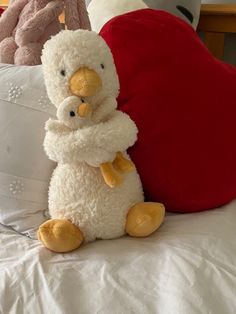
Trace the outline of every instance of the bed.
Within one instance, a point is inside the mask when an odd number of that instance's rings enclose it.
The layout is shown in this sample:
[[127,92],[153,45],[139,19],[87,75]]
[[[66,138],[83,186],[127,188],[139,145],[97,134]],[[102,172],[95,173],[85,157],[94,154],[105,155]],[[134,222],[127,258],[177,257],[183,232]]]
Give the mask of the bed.
[[143,239],[137,239],[126,237],[110,241],[98,241],[84,246],[78,251],[68,254],[55,254],[43,248],[38,241],[30,239],[2,226],[0,228],[1,257],[0,262],[0,313],[58,313],[82,314],[95,313],[103,314],[114,313],[118,314],[171,313],[191,314],[198,313],[231,314],[235,313],[236,303],[236,266],[235,262],[236,250],[235,240],[236,236],[236,200],[224,207],[202,213],[181,215],[175,214],[168,215],[164,224],[159,231],[149,238]]

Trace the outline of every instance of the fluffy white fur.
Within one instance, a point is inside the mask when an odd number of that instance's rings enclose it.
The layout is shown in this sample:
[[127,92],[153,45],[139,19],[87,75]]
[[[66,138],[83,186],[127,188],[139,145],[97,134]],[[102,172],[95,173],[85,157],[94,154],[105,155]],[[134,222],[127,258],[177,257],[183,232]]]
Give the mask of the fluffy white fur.
[[[82,30],[72,31],[65,30],[61,32],[45,43],[42,55],[42,59],[43,69],[47,91],[50,99],[57,108],[68,96],[73,96],[69,89],[69,80],[73,73],[82,66],[87,66],[97,72],[102,80],[103,87],[95,96],[86,98],[86,101],[94,105],[94,110],[98,104],[107,97],[112,97],[115,99],[119,93],[119,82],[114,63],[113,57],[109,48],[103,39],[99,35],[94,32]],[[60,75],[61,70],[65,70],[65,76]],[[104,69],[100,66],[104,64]]]
[[116,110],[109,121],[76,131],[66,130],[64,132],[50,131],[50,120],[46,127],[47,131],[44,144],[46,152],[51,159],[58,162],[58,166],[55,170],[53,174],[49,191],[49,210],[52,218],[67,218],[77,225],[83,233],[86,241],[90,241],[100,238],[106,239],[118,237],[124,234],[126,218],[129,209],[137,203],[143,201],[143,193],[140,179],[136,171],[125,174],[123,183],[119,186],[113,189],[107,186],[98,167],[101,163],[113,160],[117,151],[123,151],[135,143],[137,130],[134,124],[128,116]]
[[121,152],[132,146],[135,142],[137,138],[137,129],[133,121],[126,114],[119,111],[114,111],[108,121],[97,124],[74,131],[65,126],[63,130],[56,127],[58,125],[57,121],[50,119],[46,124],[46,134],[44,144],[46,152],[50,159],[61,164],[69,163],[86,162],[91,165],[97,167],[102,163],[109,161],[110,162],[114,160],[116,152],[121,151]]
[[[90,113],[87,117],[80,117],[77,111],[78,107],[83,104],[80,98],[76,96],[70,96],[65,99],[60,105],[57,110],[57,117],[59,121],[55,121],[54,124],[58,123],[59,126],[60,124],[62,131],[66,126],[72,130],[76,130],[90,125],[92,124],[91,115]],[[73,116],[69,115],[72,111],[75,115]]]
[[[68,81],[71,75],[81,67],[86,66],[97,71],[102,79],[103,89],[95,96],[85,100],[93,106],[92,125],[74,130],[56,120],[49,120],[46,125],[46,135],[44,143],[45,150],[50,159],[56,161],[58,165],[52,176],[49,192],[49,210],[52,218],[67,218],[79,227],[85,237],[85,241],[92,241],[98,238],[108,239],[118,237],[125,233],[126,216],[130,208],[135,204],[143,201],[143,192],[140,178],[136,171],[125,174],[122,184],[113,189],[107,186],[98,167],[101,163],[113,161],[118,151],[125,153],[128,147],[132,146],[137,138],[137,128],[133,121],[124,113],[115,110],[117,106],[116,100],[119,90],[119,83],[112,55],[104,40],[95,33],[78,30],[74,32],[65,31],[55,36],[44,47],[42,60],[48,94],[52,102],[58,107],[68,97],[72,96],[68,87]],[[60,73],[62,69],[67,73],[63,78]],[[101,62],[106,68],[101,68]]]

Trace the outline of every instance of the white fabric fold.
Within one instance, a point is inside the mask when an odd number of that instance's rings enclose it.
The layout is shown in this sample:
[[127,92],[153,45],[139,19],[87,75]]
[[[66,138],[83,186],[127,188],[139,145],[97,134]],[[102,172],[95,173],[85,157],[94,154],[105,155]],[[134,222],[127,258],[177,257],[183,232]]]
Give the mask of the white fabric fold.
[[161,228],[154,234],[148,238],[138,239],[127,237],[109,241],[101,240],[83,246],[79,249],[69,254],[56,254],[42,247],[41,243],[19,235],[9,230],[0,227],[0,241],[1,245],[0,254],[0,313],[30,313],[39,314],[43,313],[72,314],[109,314],[113,313],[122,314],[173,314],[235,314],[236,304],[236,230],[235,226],[236,216],[236,201],[221,208],[194,214],[173,214],[167,217]]

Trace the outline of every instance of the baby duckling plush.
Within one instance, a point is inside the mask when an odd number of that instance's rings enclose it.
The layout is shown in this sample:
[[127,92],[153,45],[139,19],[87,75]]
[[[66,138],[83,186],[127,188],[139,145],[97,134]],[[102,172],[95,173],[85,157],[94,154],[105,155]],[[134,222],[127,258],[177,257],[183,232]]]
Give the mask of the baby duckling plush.
[[45,150],[49,158],[58,164],[52,176],[49,191],[49,210],[51,219],[42,224],[38,231],[38,237],[47,248],[56,252],[68,252],[80,247],[83,241],[88,242],[98,239],[110,239],[120,237],[126,233],[135,237],[145,237],[157,230],[163,221],[165,209],[161,203],[145,203],[141,181],[135,168],[126,172],[122,177],[122,181],[112,187],[105,182],[100,166],[109,163],[119,172],[124,160],[129,159],[126,150],[136,142],[138,132],[135,124],[128,115],[117,110],[116,98],[119,92],[119,81],[111,52],[106,43],[97,33],[83,30],[71,31],[66,30],[58,34],[46,43],[43,50],[42,61],[46,85],[49,97],[52,102],[58,109],[58,120],[49,120],[46,124],[46,134],[44,144]]
[[[63,130],[66,126],[73,130],[87,126],[91,125],[92,121],[91,120],[91,105],[82,101],[76,96],[70,96],[64,100],[57,110],[57,116],[59,121],[55,121],[51,123],[51,127]],[[100,169],[104,179],[108,186],[112,188],[117,186],[122,182],[122,178],[119,172],[123,173],[128,172],[134,170],[135,167],[131,160],[126,159],[121,152],[116,153],[116,157],[112,163],[108,162],[100,165]],[[109,114],[109,107],[107,107]],[[103,112],[104,113],[105,108],[104,107]]]

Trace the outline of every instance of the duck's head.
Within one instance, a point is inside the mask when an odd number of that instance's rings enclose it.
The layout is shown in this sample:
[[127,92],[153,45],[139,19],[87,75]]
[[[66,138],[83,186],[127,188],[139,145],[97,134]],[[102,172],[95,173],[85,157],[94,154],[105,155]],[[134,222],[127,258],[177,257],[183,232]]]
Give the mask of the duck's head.
[[57,107],[66,98],[73,95],[81,98],[95,106],[103,99],[107,97],[117,97],[119,92],[119,82],[112,54],[109,48],[103,39],[95,32],[83,30],[71,31],[67,30],[61,32],[45,43],[42,55],[42,62],[45,81],[48,95],[52,103]]

